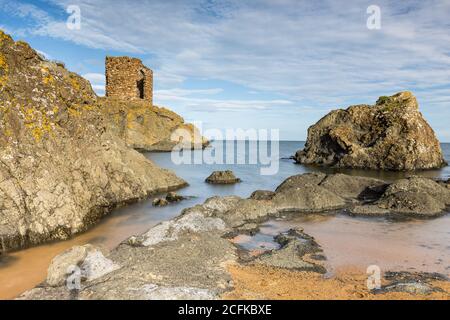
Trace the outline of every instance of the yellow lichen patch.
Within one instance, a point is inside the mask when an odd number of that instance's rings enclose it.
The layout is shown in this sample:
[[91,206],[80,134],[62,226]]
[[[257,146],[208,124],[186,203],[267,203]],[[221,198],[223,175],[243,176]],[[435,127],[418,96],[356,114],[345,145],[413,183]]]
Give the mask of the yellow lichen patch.
[[1,30],[0,31],[0,43],[1,43],[5,40],[10,40],[11,42],[12,38]]
[[8,79],[8,64],[4,55],[0,54],[0,87],[1,87],[5,86]]
[[127,128],[129,129],[133,129],[134,125],[134,122],[136,118],[136,114],[131,110],[130,109],[127,115]]
[[41,112],[42,111],[37,110],[32,107],[24,108],[26,107],[21,107],[24,117],[25,127],[29,129],[30,133],[37,142],[41,141],[44,136],[52,133],[52,125],[50,120],[46,114]]
[[73,88],[77,91],[79,91],[81,87],[79,82],[78,81],[75,76],[71,75],[70,78],[70,83]]
[[48,67],[43,67],[42,66],[41,71],[43,75],[43,79],[42,81],[45,85],[52,84],[55,82],[55,79],[51,73]]
[[51,74],[46,74],[48,75],[44,76],[43,81],[43,83],[47,85],[50,84],[54,83],[55,80]]
[[95,106],[87,104],[88,105],[84,105],[83,108],[85,110],[90,111],[94,110]]
[[77,117],[81,115],[81,112],[77,109],[74,107],[70,107],[69,106],[68,111],[70,115],[70,116],[75,117]]

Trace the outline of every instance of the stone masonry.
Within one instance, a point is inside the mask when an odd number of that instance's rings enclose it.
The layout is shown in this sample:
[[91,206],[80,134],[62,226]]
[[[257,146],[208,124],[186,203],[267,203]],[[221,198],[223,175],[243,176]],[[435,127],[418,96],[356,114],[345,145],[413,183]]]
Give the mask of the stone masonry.
[[122,99],[140,99],[149,101],[152,106],[153,100],[153,71],[142,64],[142,61],[136,58],[124,57],[106,57],[106,97],[116,97]]

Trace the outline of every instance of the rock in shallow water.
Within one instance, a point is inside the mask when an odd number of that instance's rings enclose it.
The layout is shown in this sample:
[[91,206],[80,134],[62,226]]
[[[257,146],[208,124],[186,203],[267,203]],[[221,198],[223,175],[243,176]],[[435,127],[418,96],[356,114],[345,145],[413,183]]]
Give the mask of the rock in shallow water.
[[229,170],[225,170],[227,171],[215,171],[208,177],[204,180],[208,183],[215,184],[233,184],[241,182],[241,180],[235,176],[233,172]]
[[152,201],[152,205],[154,206],[161,207],[166,206],[171,203],[179,202],[185,199],[187,199],[186,198],[174,192],[169,192],[166,196],[165,198],[156,198]]
[[281,248],[263,254],[251,262],[268,266],[314,272],[325,273],[326,269],[316,261],[314,262],[311,261],[312,256],[320,256],[323,260],[322,250],[312,237],[306,234],[302,230],[296,229],[290,229],[287,233],[276,236],[275,239],[281,246]]
[[420,113],[416,99],[411,92],[402,92],[390,97],[381,97],[374,106],[364,105],[352,106],[345,110],[334,110],[328,114],[308,129],[308,135],[304,150],[298,151],[294,157],[297,163],[352,168],[394,170],[411,170],[440,168],[446,164],[440,145],[433,130]]

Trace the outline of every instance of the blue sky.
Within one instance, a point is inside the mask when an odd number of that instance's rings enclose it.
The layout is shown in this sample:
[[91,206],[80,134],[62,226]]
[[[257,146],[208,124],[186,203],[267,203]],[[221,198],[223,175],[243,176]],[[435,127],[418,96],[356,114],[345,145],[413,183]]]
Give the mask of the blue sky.
[[[147,66],[154,70],[155,84],[154,100],[156,104],[168,107],[179,113],[188,121],[202,121],[205,128],[252,128],[279,129],[283,140],[305,140],[308,126],[314,123],[330,110],[360,103],[373,104],[380,95],[390,95],[403,90],[414,91],[419,101],[422,112],[435,130],[441,141],[450,141],[450,0],[431,1],[368,1],[222,0],[121,1],[89,0],[0,0],[0,27],[18,40],[23,39],[51,59],[64,61],[67,67],[89,79],[98,94],[104,94],[104,59],[106,55],[128,55],[141,58]],[[369,30],[366,25],[368,6],[375,4],[381,8],[381,30]],[[65,26],[69,14],[65,11],[69,5],[78,5],[81,10],[81,30],[71,30]]]

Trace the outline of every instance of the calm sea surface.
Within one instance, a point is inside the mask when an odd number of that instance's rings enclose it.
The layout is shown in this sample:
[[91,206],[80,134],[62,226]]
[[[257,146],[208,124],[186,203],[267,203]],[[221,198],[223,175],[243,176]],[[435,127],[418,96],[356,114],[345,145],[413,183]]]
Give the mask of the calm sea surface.
[[[182,209],[200,203],[213,195],[236,195],[247,198],[254,190],[261,189],[272,190],[288,177],[297,174],[321,170],[325,172],[341,172],[354,175],[369,176],[389,180],[394,180],[412,174],[358,170],[328,170],[294,164],[292,160],[287,159],[304,146],[304,142],[284,141],[279,143],[279,171],[274,175],[260,175],[260,165],[254,164],[173,164],[170,153],[145,153],[147,157],[162,167],[173,170],[179,176],[186,180],[190,185],[179,191],[180,194],[193,197],[185,201],[162,208],[156,208],[151,205],[152,199],[117,209],[99,224],[87,232],[67,241],[48,244],[5,255],[0,258],[0,298],[12,298],[40,283],[45,277],[47,268],[52,258],[64,250],[74,245],[92,243],[111,249],[131,235],[142,233],[161,221],[170,219],[178,215]],[[271,220],[263,225],[260,233],[253,237],[241,237],[240,244],[249,249],[263,250],[277,246],[273,243],[273,236],[292,227],[301,226],[321,244],[328,259],[327,263],[330,272],[348,267],[364,270],[369,264],[377,264],[384,270],[397,270],[430,271],[450,274],[450,215],[431,220],[412,220],[400,222],[394,222],[381,218],[356,218],[338,214],[331,216],[314,215],[287,221]],[[207,185],[204,180],[212,171],[229,169],[242,179],[242,183],[226,186]],[[227,158],[227,150],[220,148],[223,142],[217,141],[212,144],[212,148],[205,151],[195,151],[193,156],[198,158],[203,154],[218,156],[222,150],[223,158]],[[450,179],[450,166],[439,170],[416,172],[414,174],[435,178]],[[237,149],[246,149],[248,163],[249,154],[257,154],[258,148],[254,143],[236,142],[234,146],[234,154],[237,159]],[[450,160],[450,144],[442,144],[446,160]]]

